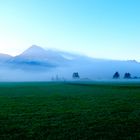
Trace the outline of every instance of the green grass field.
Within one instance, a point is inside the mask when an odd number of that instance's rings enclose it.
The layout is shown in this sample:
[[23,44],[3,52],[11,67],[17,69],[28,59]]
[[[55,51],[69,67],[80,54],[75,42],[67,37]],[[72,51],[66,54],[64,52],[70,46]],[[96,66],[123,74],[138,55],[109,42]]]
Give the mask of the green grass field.
[[122,83],[110,84],[112,83],[92,83],[88,84],[80,83],[51,83],[0,83],[0,140],[18,140],[31,139],[38,140],[140,140],[140,84]]

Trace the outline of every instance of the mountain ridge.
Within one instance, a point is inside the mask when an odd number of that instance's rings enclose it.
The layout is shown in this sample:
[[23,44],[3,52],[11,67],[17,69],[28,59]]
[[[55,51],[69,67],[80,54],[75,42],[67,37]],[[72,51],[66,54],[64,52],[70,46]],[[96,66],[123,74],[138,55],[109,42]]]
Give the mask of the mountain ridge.
[[122,60],[114,59],[116,60],[101,58],[95,58],[84,55],[80,55],[75,53],[74,54],[72,53],[66,52],[68,51],[63,51],[48,49],[44,49],[44,48],[37,45],[33,45],[31,46],[25,50],[21,53],[15,56],[9,55],[10,54],[0,53],[0,58],[2,57],[15,58],[13,57],[26,56],[24,57],[28,56],[32,56],[32,55],[36,56],[40,56],[40,57],[45,55],[45,56],[49,55],[46,53],[49,52],[54,53],[55,56],[57,54],[53,52],[55,52],[59,53],[59,56],[61,53],[62,57],[64,56],[67,60],[67,56],[69,60],[70,59],[77,57],[83,57],[90,58],[96,60],[112,61],[123,61],[135,63],[140,63],[136,60]]

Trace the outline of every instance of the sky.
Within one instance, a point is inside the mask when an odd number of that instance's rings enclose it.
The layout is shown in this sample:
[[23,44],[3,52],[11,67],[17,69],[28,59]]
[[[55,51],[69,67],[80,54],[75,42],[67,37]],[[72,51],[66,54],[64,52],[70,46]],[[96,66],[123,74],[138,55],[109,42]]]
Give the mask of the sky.
[[19,54],[30,46],[34,44],[41,46],[45,48],[53,48],[66,51],[72,52],[76,52],[97,58],[117,59],[122,60],[127,60],[134,59],[140,61],[140,6],[140,0],[0,0],[0,52],[15,55]]

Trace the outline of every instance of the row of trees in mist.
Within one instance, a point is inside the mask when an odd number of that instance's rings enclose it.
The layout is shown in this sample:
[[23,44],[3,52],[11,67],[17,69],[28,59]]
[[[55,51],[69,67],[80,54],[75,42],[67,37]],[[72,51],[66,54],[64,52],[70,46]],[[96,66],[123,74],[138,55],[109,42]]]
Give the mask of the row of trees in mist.
[[[131,74],[126,72],[123,77],[125,79],[138,79],[140,77],[134,76],[136,77],[132,77]],[[115,72],[113,76],[113,79],[119,79],[120,77],[120,76],[119,72]]]
[[[123,74],[125,75],[122,76],[122,78],[127,79],[140,79],[140,77],[135,76],[133,77],[132,78],[131,73],[127,72]],[[78,72],[73,72],[72,75],[72,79],[76,79],[75,80],[77,79],[84,80],[91,80],[88,78],[81,78]],[[50,80],[55,81],[65,81],[67,80],[63,77],[58,77],[58,75],[55,76],[57,77],[52,77],[52,79]],[[119,72],[115,72],[113,76],[113,79],[120,79],[121,77],[120,73]]]

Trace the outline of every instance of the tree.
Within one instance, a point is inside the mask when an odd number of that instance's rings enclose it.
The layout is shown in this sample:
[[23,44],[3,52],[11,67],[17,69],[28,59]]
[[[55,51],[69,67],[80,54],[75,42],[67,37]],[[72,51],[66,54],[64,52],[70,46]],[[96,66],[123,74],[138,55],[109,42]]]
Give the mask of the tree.
[[125,73],[124,75],[124,79],[131,79],[131,74],[129,73]]
[[74,72],[72,76],[74,80],[75,79],[79,79],[80,77],[78,72]]
[[117,79],[121,77],[120,76],[119,72],[115,72],[113,76],[113,79]]

